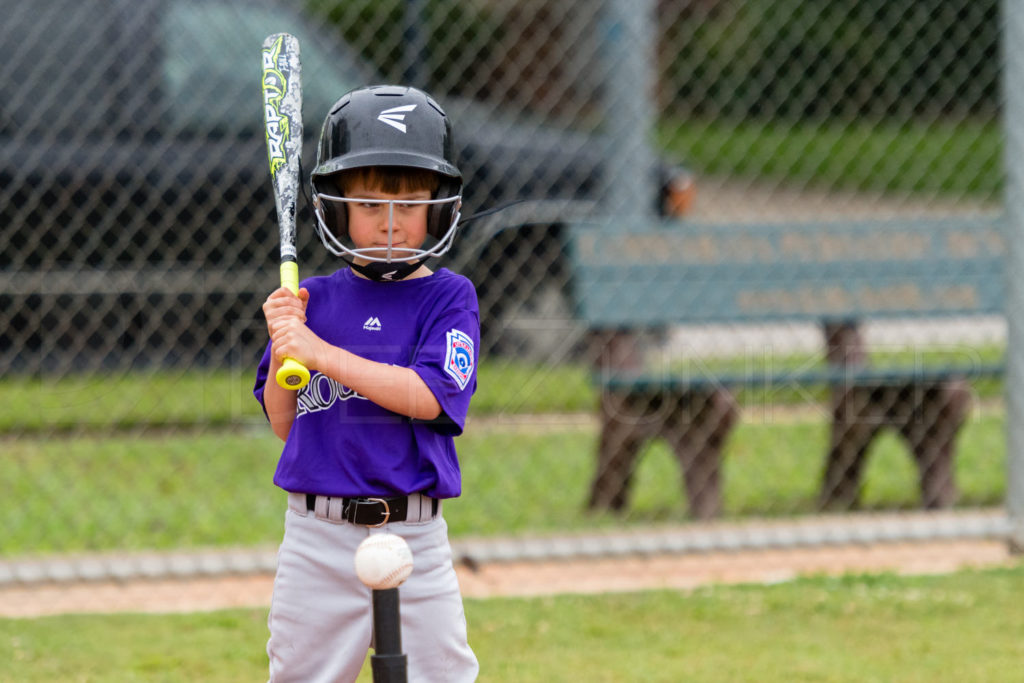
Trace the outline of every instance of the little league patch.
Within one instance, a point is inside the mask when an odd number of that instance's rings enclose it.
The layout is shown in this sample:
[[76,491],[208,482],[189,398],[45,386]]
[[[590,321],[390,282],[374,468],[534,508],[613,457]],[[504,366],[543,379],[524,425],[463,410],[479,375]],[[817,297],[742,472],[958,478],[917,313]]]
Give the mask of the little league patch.
[[472,376],[474,365],[474,342],[469,336],[457,329],[452,329],[446,333],[447,345],[445,364],[445,370],[457,383],[461,389],[465,389]]

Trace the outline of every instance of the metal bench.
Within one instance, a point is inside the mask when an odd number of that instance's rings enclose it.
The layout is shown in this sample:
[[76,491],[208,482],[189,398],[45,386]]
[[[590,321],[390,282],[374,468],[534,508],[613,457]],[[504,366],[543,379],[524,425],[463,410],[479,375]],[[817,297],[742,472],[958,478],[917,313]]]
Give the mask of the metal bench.
[[[966,418],[970,403],[969,380],[1003,375],[1003,362],[983,363],[973,354],[940,363],[870,364],[858,323],[878,318],[929,318],[1003,313],[1004,244],[1002,215],[979,215],[965,218],[757,225],[697,224],[651,220],[578,222],[569,227],[571,292],[576,314],[596,344],[594,377],[601,390],[602,425],[597,467],[588,503],[594,509],[622,510],[628,503],[630,481],[641,446],[651,438],[665,438],[681,464],[691,516],[711,518],[721,513],[721,465],[723,445],[739,416],[735,390],[828,386],[832,413],[831,438],[818,500],[822,509],[846,509],[857,505],[867,447],[883,427],[895,428],[906,441],[919,469],[922,503],[927,508],[952,506],[957,494],[953,473],[954,437]],[[814,322],[824,331],[824,353],[820,361],[772,368],[773,362],[733,369],[708,363],[650,366],[638,351],[638,338],[672,325]]]

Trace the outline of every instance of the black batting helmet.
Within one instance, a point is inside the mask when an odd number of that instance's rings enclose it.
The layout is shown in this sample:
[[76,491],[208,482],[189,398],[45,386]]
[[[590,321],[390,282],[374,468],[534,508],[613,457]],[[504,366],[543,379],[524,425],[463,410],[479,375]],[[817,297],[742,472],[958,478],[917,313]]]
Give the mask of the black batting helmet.
[[336,255],[361,255],[344,244],[348,241],[347,218],[345,207],[326,199],[339,191],[331,176],[347,170],[374,166],[405,167],[434,171],[441,180],[428,210],[427,233],[437,242],[432,247],[393,260],[405,261],[443,254],[450,247],[458,222],[462,188],[462,175],[454,161],[451,123],[443,109],[426,93],[411,87],[391,85],[380,85],[356,89],[342,96],[333,106],[324,122],[319,143],[317,164],[311,176],[318,232],[326,247]]

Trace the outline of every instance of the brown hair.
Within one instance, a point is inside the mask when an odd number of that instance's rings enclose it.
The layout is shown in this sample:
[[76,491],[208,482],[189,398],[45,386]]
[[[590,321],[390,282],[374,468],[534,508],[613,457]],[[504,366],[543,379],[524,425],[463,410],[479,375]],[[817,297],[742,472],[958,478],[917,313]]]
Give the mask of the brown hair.
[[433,197],[440,185],[440,175],[433,171],[413,167],[393,166],[370,166],[342,171],[335,176],[335,182],[345,195],[354,184],[361,184],[365,187],[391,194],[429,190]]

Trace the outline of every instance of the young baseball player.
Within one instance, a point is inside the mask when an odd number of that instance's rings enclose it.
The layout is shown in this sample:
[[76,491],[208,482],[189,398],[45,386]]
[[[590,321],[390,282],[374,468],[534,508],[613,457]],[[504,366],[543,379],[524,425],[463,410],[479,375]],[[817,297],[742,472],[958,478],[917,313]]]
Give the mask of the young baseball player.
[[[438,104],[421,91],[396,85],[356,89],[339,99],[324,122],[312,183],[317,231],[326,247],[349,264],[332,275],[305,280],[297,297],[284,288],[272,292],[263,306],[271,341],[258,368],[254,393],[284,446],[274,480],[289,496],[269,619],[269,653],[271,681],[353,681],[357,676],[372,645],[372,592],[356,577],[353,557],[358,544],[370,534],[397,533],[410,544],[415,569],[400,589],[402,638],[411,681],[472,681],[479,665],[468,644],[465,618],[442,511],[442,501],[461,494],[461,478],[453,438],[461,433],[476,380],[479,316],[475,291],[470,281],[443,268],[432,273],[426,261],[449,249],[458,224],[463,178],[453,162],[450,122]],[[272,378],[285,356],[306,364],[313,376],[299,392],[282,389]]]

